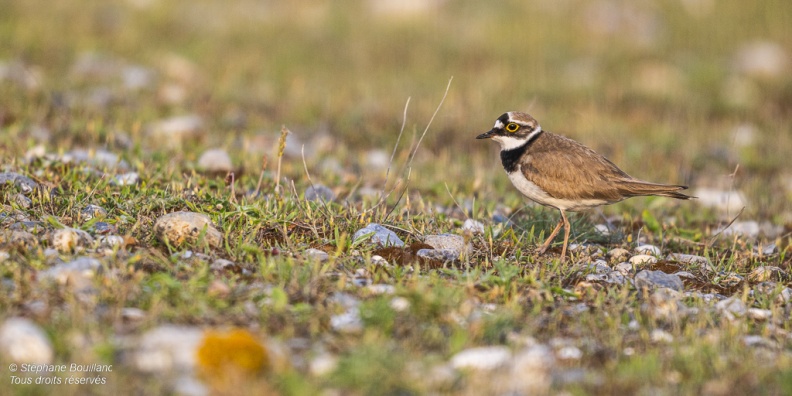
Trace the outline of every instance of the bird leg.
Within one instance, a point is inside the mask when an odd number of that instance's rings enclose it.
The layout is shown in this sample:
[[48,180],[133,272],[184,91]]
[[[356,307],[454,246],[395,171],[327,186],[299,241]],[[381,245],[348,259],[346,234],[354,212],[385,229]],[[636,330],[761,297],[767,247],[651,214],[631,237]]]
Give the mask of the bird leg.
[[565,233],[561,257],[561,261],[564,261],[566,256],[566,251],[570,234],[571,228],[570,224],[563,210],[561,210],[561,215],[564,223]]
[[[537,252],[540,255],[544,254],[549,247],[552,241],[558,234],[562,225],[564,224],[564,218],[562,216],[557,225],[549,237],[542,245]],[[563,211],[562,214],[563,215]]]

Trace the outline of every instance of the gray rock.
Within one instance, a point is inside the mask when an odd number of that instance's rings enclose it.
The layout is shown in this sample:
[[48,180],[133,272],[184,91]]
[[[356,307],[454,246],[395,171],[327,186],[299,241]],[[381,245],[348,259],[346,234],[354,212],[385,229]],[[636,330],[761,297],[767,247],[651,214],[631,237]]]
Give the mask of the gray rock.
[[626,276],[635,272],[635,266],[627,262],[623,262],[614,266],[614,271]]
[[4,356],[6,361],[18,364],[51,364],[54,356],[53,346],[46,334],[38,325],[26,318],[12,317],[5,320],[0,327],[0,355]]
[[472,248],[470,244],[466,244],[463,236],[451,234],[441,234],[437,235],[426,235],[423,242],[431,246],[436,250],[447,249],[453,250],[457,252],[457,256],[464,253],[469,253]]
[[376,223],[369,223],[366,227],[359,230],[353,235],[353,240],[356,242],[368,234],[374,234],[366,237],[370,244],[378,245],[387,247],[388,246],[403,247],[404,243],[394,232]]
[[182,211],[167,214],[159,218],[155,224],[154,228],[158,238],[162,241],[176,247],[198,243],[202,236],[204,241],[210,246],[214,248],[218,248],[222,246],[223,236],[212,224],[209,216],[199,213]]
[[305,191],[304,196],[306,200],[311,201],[323,201],[328,202],[333,201],[337,198],[333,190],[321,184],[315,184],[308,187]]
[[666,256],[666,260],[670,261],[674,261],[685,264],[689,264],[706,265],[710,263],[709,259],[705,257],[696,255],[676,253],[672,253]]
[[304,256],[310,260],[321,262],[325,262],[329,260],[329,254],[321,250],[313,248],[309,248],[303,252]]
[[102,269],[101,263],[99,260],[89,257],[79,257],[69,262],[54,266],[37,274],[37,279],[42,280],[52,280],[64,284],[71,280],[75,280],[79,278],[88,279],[93,277],[96,273]]
[[13,201],[20,207],[24,209],[30,209],[32,206],[32,200],[23,194],[22,193],[18,193],[13,196]]
[[39,184],[27,177],[17,173],[11,172],[2,172],[0,175],[0,189],[4,189],[8,185],[13,184],[21,193],[26,195],[31,193],[35,190],[39,188]]
[[438,260],[444,262],[453,262],[459,259],[459,252],[455,250],[451,249],[421,249],[416,252],[416,256],[423,258],[431,260]]
[[456,369],[481,370],[487,371],[496,369],[504,366],[511,361],[512,354],[508,347],[500,346],[488,346],[486,347],[476,347],[463,350],[454,355],[450,360],[450,366]]
[[388,295],[395,294],[396,290],[395,286],[388,284],[373,284],[366,286],[366,290],[372,294],[377,295]]
[[129,165],[116,154],[102,149],[95,150],[75,149],[63,155],[62,160],[66,163],[82,163],[102,169],[128,169]]
[[345,334],[358,334],[362,332],[363,328],[363,323],[357,308],[350,309],[341,314],[337,315],[331,316],[330,323],[331,328],[337,332]]
[[229,172],[233,170],[232,159],[226,151],[222,149],[210,149],[203,152],[201,156],[199,157],[197,165],[199,169],[208,172]]
[[25,231],[11,230],[13,231],[0,231],[0,243],[6,244],[10,247],[14,247],[23,251],[27,251],[38,246],[38,239],[34,235],[29,232]]
[[749,308],[747,311],[747,316],[752,319],[759,321],[764,321],[772,318],[772,311],[767,309]]
[[679,276],[671,274],[667,274],[661,271],[643,270],[636,274],[634,280],[636,288],[640,290],[645,288],[652,289],[663,287],[678,291],[683,291],[684,286]]
[[739,298],[741,297],[735,295],[731,297],[724,300],[720,301],[715,304],[715,309],[721,313],[725,317],[730,320],[734,320],[739,317],[746,315],[747,311],[747,307],[745,303]]
[[89,204],[84,207],[80,212],[80,218],[82,221],[86,221],[90,220],[94,218],[99,218],[99,219],[103,218],[107,216],[107,211],[103,208],[97,205]]

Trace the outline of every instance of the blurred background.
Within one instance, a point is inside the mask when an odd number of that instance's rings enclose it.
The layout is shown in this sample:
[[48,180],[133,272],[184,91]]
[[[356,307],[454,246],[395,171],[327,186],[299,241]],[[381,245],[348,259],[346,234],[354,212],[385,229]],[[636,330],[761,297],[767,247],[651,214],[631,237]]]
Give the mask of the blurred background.
[[405,103],[411,97],[398,159],[403,162],[440,101],[450,78],[454,77],[448,95],[420,150],[413,179],[416,186],[446,197],[444,182],[454,190],[478,194],[489,200],[520,200],[502,173],[495,144],[473,140],[501,114],[512,109],[531,113],[547,130],[569,136],[599,151],[634,176],[654,181],[691,185],[702,206],[733,216],[744,203],[747,216],[780,225],[792,223],[792,169],[789,165],[792,141],[792,7],[784,1],[720,2],[713,0],[639,1],[593,0],[552,0],[487,2],[462,0],[234,1],[173,0],[81,1],[1,0],[0,10],[0,124],[5,136],[0,150],[5,165],[43,144],[47,151],[65,151],[78,147],[109,147],[144,168],[149,161],[167,157],[175,167],[190,166],[205,148],[222,147],[232,155],[235,165],[255,179],[263,155],[273,157],[281,124],[292,129],[286,172],[297,179],[302,175],[301,147],[305,145],[306,161],[316,178],[343,189],[344,174],[361,175],[375,169],[381,179],[400,130]]

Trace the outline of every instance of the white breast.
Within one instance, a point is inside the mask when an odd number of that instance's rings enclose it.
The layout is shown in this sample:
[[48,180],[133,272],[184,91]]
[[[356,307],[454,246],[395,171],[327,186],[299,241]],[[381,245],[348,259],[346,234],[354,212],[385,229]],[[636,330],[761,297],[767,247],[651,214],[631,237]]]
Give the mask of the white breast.
[[607,201],[598,199],[571,200],[555,198],[550,196],[535,184],[524,177],[519,165],[517,170],[507,175],[515,187],[524,195],[533,201],[545,206],[553,207],[565,211],[572,211],[583,210],[609,203]]

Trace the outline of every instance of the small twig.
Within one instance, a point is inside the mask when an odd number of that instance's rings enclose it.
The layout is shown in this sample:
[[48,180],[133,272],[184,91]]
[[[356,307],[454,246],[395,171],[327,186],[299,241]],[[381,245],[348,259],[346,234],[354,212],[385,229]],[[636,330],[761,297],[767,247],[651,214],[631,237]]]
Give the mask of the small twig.
[[739,212],[725,227],[720,230],[714,235],[712,236],[710,240],[707,244],[707,247],[711,247],[717,238],[727,229],[732,225],[743,212],[745,208],[745,206],[743,206],[741,210]]
[[278,154],[278,163],[277,167],[276,180],[275,193],[279,195],[280,193],[280,183],[281,169],[282,157],[283,157],[286,145],[286,141],[287,135],[291,132],[286,128],[284,124],[281,129],[281,135],[279,139]]
[[[406,179],[404,188],[398,200],[394,204],[394,208],[398,205],[405,192],[408,188],[410,179],[412,162],[419,148],[422,141],[426,135],[430,127],[443,104],[445,100],[450,89],[453,78],[452,76],[448,82],[445,92],[429,121],[426,126],[413,151],[407,163],[408,174]],[[391,212],[392,214],[392,209],[385,218],[386,221]]]
[[253,195],[255,197],[257,197],[260,192],[262,183],[263,183],[264,173],[266,169],[268,162],[266,155],[262,155],[262,162],[259,179],[258,180],[256,188]]
[[[302,145],[301,150],[302,161],[304,166],[304,170],[307,178],[311,187],[315,190],[315,187],[310,176],[305,158],[304,151],[304,145]],[[325,215],[330,217],[330,212],[324,197],[321,196],[321,194],[316,194],[322,204],[325,210]]]
[[233,203],[237,203],[235,195],[235,176],[234,172],[228,172],[224,180],[226,185],[226,186],[230,186],[231,190],[231,195],[229,201]]

